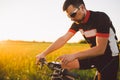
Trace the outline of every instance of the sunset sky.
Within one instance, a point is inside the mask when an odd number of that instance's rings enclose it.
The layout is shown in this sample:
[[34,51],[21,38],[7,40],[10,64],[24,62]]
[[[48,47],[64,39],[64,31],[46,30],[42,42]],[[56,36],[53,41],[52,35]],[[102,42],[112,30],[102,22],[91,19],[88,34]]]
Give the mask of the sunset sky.
[[[17,40],[34,41],[32,40],[39,41],[54,41],[59,37],[66,33],[66,32],[69,28],[71,25],[72,21],[67,17],[65,12],[62,11],[62,7],[65,0],[0,0],[0,40]],[[89,10],[98,11],[102,11],[108,14],[112,21],[115,27],[119,41],[120,39],[120,0],[84,0],[87,9]],[[77,42],[81,39],[83,39],[83,38],[79,31],[70,41],[71,42]]]

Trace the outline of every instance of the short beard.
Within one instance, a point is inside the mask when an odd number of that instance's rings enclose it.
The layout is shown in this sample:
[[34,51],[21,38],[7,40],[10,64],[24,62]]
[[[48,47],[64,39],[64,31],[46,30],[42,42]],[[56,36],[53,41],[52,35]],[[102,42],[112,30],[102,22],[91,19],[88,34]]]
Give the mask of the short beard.
[[84,17],[85,19],[85,13],[82,18],[83,19],[81,19],[75,22],[79,23],[83,23]]

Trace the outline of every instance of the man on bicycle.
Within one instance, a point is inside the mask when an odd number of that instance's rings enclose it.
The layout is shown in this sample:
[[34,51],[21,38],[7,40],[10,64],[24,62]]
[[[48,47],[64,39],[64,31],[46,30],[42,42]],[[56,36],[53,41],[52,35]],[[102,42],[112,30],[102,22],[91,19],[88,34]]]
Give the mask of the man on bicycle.
[[53,51],[60,48],[61,47],[70,39],[74,36],[76,32],[80,31],[81,33],[89,44],[90,44],[91,48],[87,50],[73,53],[74,54],[69,54],[63,55],[57,58],[61,60],[62,66],[63,68],[72,69],[89,69],[95,67],[98,71],[101,77],[99,78],[102,80],[117,80],[117,74],[119,66],[119,54],[118,56],[119,51],[117,43],[117,38],[116,36],[114,27],[110,19],[106,13],[102,12],[97,12],[89,10],[86,9],[85,5],[83,0],[65,0],[63,7],[63,11],[65,11],[66,12],[68,17],[73,21],[74,21],[73,23],[66,34],[57,39],[56,41],[43,52],[39,54],[36,56],[37,60],[37,64],[41,58],[46,58],[44,57]]

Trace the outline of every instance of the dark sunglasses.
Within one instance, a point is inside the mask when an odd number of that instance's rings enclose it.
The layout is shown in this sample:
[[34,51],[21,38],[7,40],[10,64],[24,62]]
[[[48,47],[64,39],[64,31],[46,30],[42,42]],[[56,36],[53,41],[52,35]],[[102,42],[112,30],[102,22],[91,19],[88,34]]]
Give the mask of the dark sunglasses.
[[76,8],[73,12],[71,12],[69,16],[73,18],[74,17],[76,16],[77,12],[79,9],[80,8]]

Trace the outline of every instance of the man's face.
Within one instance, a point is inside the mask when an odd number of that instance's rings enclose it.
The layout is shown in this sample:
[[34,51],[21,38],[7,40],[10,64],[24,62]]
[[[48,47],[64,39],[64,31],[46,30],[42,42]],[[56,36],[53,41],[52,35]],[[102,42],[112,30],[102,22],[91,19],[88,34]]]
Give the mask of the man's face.
[[66,12],[69,18],[71,18],[71,20],[77,22],[82,21],[85,15],[85,12],[83,8],[81,7],[83,6],[79,6],[79,8],[77,8],[72,5],[71,5],[67,8]]

